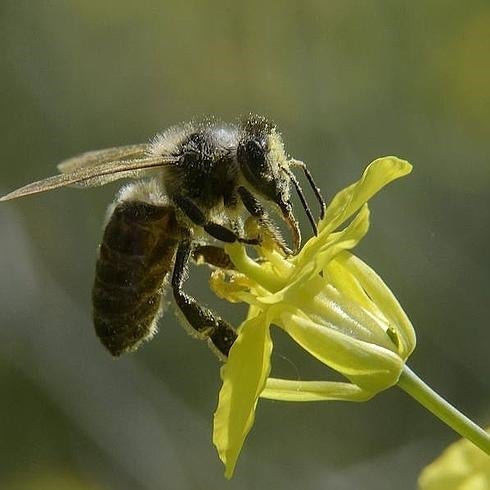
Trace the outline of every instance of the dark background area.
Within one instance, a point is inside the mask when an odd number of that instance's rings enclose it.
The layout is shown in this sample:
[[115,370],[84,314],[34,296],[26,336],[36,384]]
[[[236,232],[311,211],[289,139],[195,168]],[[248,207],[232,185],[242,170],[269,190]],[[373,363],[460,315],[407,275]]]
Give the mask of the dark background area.
[[[327,197],[358,178],[367,162],[392,153],[414,163],[413,175],[389,187],[372,204],[372,228],[356,252],[386,280],[404,306],[418,333],[418,347],[408,363],[434,388],[482,425],[490,420],[489,334],[490,142],[490,4],[486,1],[413,1],[197,2],[58,0],[3,0],[0,4],[0,77],[1,127],[0,194],[56,172],[56,162],[85,150],[142,142],[172,124],[210,113],[227,120],[252,111],[272,117],[281,129],[289,153],[307,162]],[[98,342],[92,328],[90,297],[96,253],[106,209],[119,185],[113,184],[95,190],[66,189],[0,205],[0,489],[124,490],[252,488],[414,489],[418,472],[457,436],[398,389],[392,389],[363,404],[332,403],[296,404],[261,401],[254,428],[244,448],[234,480],[227,482],[211,441],[212,417],[219,388],[219,364],[205,345],[190,338],[178,324],[172,306],[161,321],[159,336],[136,353],[114,361]],[[296,349],[278,335],[276,366],[282,375],[305,378],[328,378],[328,370],[295,353]],[[237,324],[243,319],[244,307],[222,304],[208,291],[206,270],[191,276],[189,288]]]

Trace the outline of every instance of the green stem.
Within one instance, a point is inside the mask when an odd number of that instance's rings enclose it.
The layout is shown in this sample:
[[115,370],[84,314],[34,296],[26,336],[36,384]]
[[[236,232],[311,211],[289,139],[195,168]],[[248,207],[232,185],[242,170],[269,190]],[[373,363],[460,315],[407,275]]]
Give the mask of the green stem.
[[460,412],[434,391],[425,383],[409,368],[405,365],[397,385],[406,392],[441,420],[462,436],[472,442],[486,453],[490,455],[490,436],[481,428]]

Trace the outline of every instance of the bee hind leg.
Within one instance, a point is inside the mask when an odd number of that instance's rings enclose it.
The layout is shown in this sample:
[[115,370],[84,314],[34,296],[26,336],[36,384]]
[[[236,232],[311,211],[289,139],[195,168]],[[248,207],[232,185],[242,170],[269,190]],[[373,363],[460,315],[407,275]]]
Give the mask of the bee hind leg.
[[183,286],[187,273],[187,268],[192,248],[192,243],[190,233],[182,238],[177,250],[172,280],[172,287],[175,300],[179,308],[190,326],[195,332],[199,338],[207,339],[212,348],[216,351],[219,357],[227,357],[230,349],[237,337],[236,333],[232,326],[205,306],[201,305],[191,296],[183,290]]

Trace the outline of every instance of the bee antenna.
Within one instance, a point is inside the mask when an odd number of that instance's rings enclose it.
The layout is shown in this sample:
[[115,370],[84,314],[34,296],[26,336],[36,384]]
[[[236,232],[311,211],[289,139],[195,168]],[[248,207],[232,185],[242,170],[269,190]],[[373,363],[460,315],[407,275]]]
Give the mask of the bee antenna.
[[321,207],[320,218],[323,219],[325,215],[326,205],[322,195],[320,189],[316,184],[314,180],[305,163],[298,160],[293,159],[288,162],[291,166],[300,167],[303,171]]
[[303,207],[306,213],[312,227],[315,235],[317,235],[317,226],[307,202],[304,194],[300,185],[298,181],[292,172],[288,168],[284,168],[284,170],[289,177],[293,184],[297,192]]

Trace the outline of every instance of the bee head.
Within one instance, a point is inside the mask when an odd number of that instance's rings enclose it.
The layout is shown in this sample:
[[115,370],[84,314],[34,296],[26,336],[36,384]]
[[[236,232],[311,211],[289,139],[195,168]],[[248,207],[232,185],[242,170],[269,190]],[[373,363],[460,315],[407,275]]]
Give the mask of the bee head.
[[301,240],[299,226],[292,213],[292,207],[290,199],[290,177],[287,158],[282,140],[274,125],[266,119],[260,116],[250,116],[242,125],[242,134],[237,149],[237,159],[242,175],[254,192],[265,199],[274,203],[278,206],[293,235],[295,249],[299,248]]

